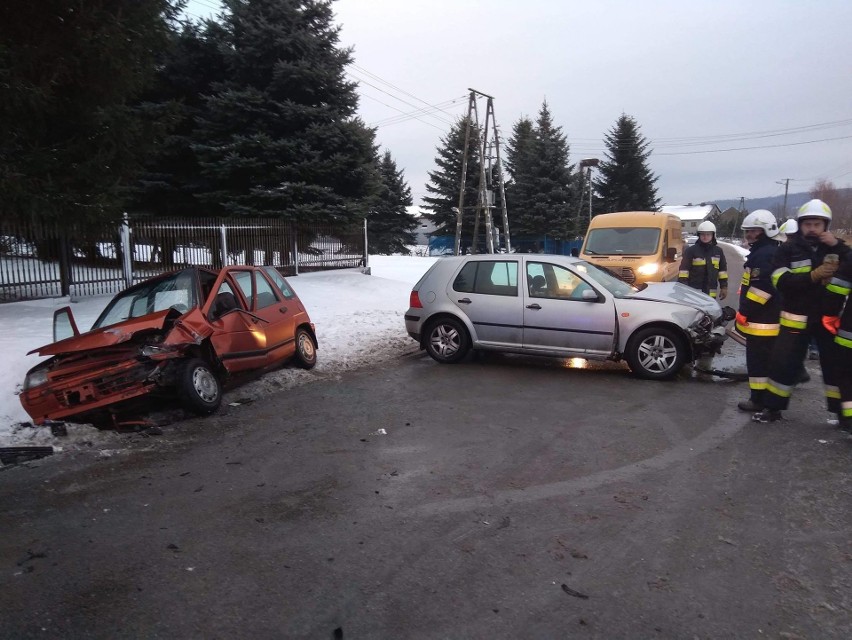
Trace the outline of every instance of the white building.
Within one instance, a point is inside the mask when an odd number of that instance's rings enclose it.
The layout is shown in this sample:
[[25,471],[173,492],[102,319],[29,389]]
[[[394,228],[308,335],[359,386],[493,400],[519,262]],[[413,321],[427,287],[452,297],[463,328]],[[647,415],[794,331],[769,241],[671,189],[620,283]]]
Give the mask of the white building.
[[681,219],[683,226],[683,232],[688,235],[696,235],[698,225],[705,220],[712,218],[716,218],[721,215],[721,211],[716,204],[709,204],[703,203],[699,205],[692,205],[691,203],[687,205],[665,205],[660,208],[662,212],[675,214]]

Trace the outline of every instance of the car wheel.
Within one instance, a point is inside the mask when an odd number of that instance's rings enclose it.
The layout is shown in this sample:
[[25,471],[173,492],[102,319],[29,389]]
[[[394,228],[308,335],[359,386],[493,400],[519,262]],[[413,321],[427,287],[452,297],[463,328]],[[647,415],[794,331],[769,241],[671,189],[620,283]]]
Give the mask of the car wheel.
[[187,410],[200,415],[207,415],[216,411],[221,404],[222,396],[222,390],[220,381],[211,367],[204,360],[193,358],[184,363],[179,376],[178,385],[178,393],[183,404]]
[[470,340],[466,329],[462,322],[454,318],[443,318],[431,323],[426,333],[426,349],[429,355],[439,363],[450,364],[459,362],[467,353],[470,348]]
[[316,344],[310,332],[303,328],[297,330],[295,338],[296,345],[295,360],[299,367],[310,369],[315,366],[317,361]]
[[659,327],[651,327],[641,330],[632,336],[628,343],[625,357],[633,373],[641,378],[661,380],[673,377],[682,367],[686,359],[686,350],[682,340],[670,329]]

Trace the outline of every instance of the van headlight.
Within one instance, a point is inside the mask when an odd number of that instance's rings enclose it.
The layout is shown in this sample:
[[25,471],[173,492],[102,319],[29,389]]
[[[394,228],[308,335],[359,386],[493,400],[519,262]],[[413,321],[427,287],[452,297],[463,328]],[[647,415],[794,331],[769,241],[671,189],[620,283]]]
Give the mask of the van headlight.
[[659,265],[656,263],[649,263],[638,267],[637,272],[641,275],[648,276],[653,275],[657,273],[659,269]]
[[46,384],[48,379],[47,370],[43,368],[34,370],[28,373],[25,379],[24,386],[24,390],[27,390]]

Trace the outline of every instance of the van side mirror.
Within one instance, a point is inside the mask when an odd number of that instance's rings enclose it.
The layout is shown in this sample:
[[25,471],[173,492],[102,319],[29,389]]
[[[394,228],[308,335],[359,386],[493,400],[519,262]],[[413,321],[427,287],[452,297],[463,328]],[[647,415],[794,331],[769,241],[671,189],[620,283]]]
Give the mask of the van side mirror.
[[75,322],[71,308],[67,306],[55,311],[53,321],[53,341],[56,342],[74,336],[78,336],[80,333]]
[[677,255],[677,247],[669,247],[666,252],[666,258],[667,262],[675,262]]

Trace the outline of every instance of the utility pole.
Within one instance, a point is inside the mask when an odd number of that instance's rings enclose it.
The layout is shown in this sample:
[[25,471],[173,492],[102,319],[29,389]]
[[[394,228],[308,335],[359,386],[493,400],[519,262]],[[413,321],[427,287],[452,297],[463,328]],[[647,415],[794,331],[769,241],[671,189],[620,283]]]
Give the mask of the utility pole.
[[736,232],[740,225],[740,216],[744,217],[745,211],[744,202],[745,198],[740,196],[739,214],[736,216],[734,228],[732,232],[732,237]]
[[484,212],[486,247],[488,253],[495,253],[492,212],[493,206],[493,191],[491,183],[491,144],[489,140],[489,130],[493,129],[497,176],[500,190],[504,231],[507,251],[511,250],[508,221],[508,216],[499,147],[499,135],[494,114],[493,97],[473,89],[469,89],[470,93],[466,120],[465,147],[463,152],[462,169],[455,241],[455,255],[460,255],[468,154],[471,130],[474,125],[479,132],[477,96],[487,98],[485,119],[477,146],[480,168],[477,203],[474,218],[473,236],[471,242],[471,252],[476,252],[480,212]]
[[781,181],[776,181],[776,184],[785,184],[785,189],[783,205],[783,217],[786,221],[787,217],[787,200],[789,184],[791,178],[786,178]]

